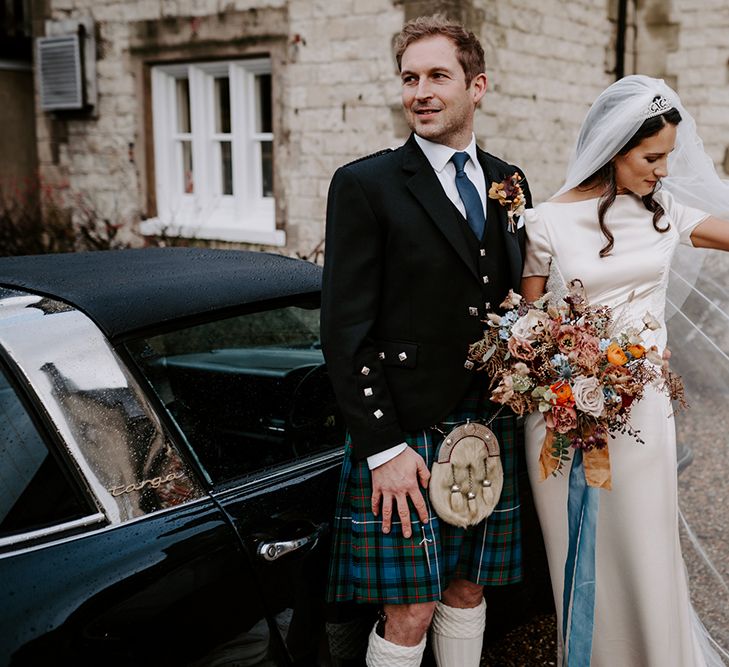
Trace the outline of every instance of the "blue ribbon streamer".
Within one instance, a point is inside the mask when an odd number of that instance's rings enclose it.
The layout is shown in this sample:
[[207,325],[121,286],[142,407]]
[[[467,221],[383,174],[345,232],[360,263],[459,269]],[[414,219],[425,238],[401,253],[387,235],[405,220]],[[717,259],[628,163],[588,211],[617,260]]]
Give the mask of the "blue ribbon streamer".
[[568,514],[569,540],[564,576],[562,634],[565,653],[562,664],[568,667],[586,667],[590,666],[594,621],[595,591],[595,562],[597,519],[599,504],[599,489],[587,485],[584,472],[582,451],[577,449],[574,454],[569,479]]

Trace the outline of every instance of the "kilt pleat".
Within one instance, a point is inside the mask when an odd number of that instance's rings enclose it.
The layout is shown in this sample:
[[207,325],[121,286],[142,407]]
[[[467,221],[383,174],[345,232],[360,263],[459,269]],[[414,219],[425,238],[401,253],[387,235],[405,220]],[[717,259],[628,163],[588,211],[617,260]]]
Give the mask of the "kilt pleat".
[[[411,507],[412,537],[405,539],[395,512],[390,534],[382,534],[380,518],[371,513],[371,477],[366,460],[353,462],[348,438],[340,482],[335,516],[327,598],[331,603],[352,600],[363,603],[414,603],[438,600],[451,579],[460,578],[482,585],[507,585],[521,580],[521,532],[516,467],[516,418],[510,413],[494,418],[489,426],[499,440],[504,474],[503,491],[494,512],[482,524],[466,529],[455,527],[441,521],[432,509],[426,490],[422,490],[428,509],[429,523],[423,524]],[[467,420],[486,419],[495,412],[484,391],[472,391],[439,427],[445,431]],[[407,443],[421,454],[429,468],[442,437],[434,428],[407,434]]]

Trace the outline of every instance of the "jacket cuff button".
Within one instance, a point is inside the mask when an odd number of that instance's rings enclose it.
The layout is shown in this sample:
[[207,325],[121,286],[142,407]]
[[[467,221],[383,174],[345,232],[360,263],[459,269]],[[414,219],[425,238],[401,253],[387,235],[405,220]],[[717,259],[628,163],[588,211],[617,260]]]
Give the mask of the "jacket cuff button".
[[378,357],[380,360],[384,360],[386,356],[385,353],[386,352],[379,352],[378,355]]
[[369,375],[370,371],[370,368],[366,366],[363,366],[361,370],[361,374],[366,376]]
[[474,362],[467,360],[464,364],[464,368],[467,370],[472,370],[474,367]]
[[478,316],[478,308],[473,306],[469,306],[468,311],[469,311],[469,315],[474,316]]
[[402,362],[404,362],[407,358],[407,354],[404,352],[402,352],[398,354],[398,359]]

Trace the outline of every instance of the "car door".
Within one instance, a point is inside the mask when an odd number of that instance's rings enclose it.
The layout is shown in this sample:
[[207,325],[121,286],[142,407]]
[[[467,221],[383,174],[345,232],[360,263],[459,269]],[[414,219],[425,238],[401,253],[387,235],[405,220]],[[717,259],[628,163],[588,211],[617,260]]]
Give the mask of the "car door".
[[[182,456],[132,376],[96,326],[86,316],[67,305],[38,296],[0,289],[0,596],[0,665],[52,664],[141,666],[155,664],[224,665],[232,640],[242,646],[237,655],[261,654],[258,629],[268,624],[262,600],[250,594],[249,564],[229,515],[203,485],[193,463]],[[237,664],[262,664],[251,659]]]
[[244,312],[128,341],[125,346],[208,479],[211,494],[234,526],[247,562],[245,576],[249,577],[248,592],[239,604],[246,605],[256,598],[265,609],[269,623],[261,631],[269,643],[260,660],[267,660],[279,648],[284,650],[273,658],[285,664],[314,665],[323,660],[323,609],[331,526],[345,435],[318,342],[318,298],[308,296],[255,305]]

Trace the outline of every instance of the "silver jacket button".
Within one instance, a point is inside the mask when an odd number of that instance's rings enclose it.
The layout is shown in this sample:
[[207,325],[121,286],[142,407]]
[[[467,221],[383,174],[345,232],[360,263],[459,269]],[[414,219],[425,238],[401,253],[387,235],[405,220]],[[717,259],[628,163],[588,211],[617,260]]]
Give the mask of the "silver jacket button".
[[368,387],[364,389],[364,395],[368,397],[372,396],[373,395],[373,391],[371,387]]
[[483,282],[484,284],[488,284],[489,282],[489,277],[487,276],[483,276]]
[[482,256],[482,257],[486,255],[486,250],[482,248],[480,250],[480,256]]
[[376,418],[379,419],[383,417],[384,413],[380,410],[378,409],[373,413]]
[[380,360],[384,360],[385,358],[385,352],[380,352],[378,353],[378,357]]
[[472,361],[468,360],[464,363],[464,368],[467,370],[471,370],[474,368],[474,364]]
[[370,371],[370,368],[366,366],[363,366],[361,370],[361,374],[366,376],[369,375]]
[[472,316],[478,316],[478,308],[473,306],[469,306],[468,311],[469,309],[469,314]]
[[404,362],[407,358],[407,354],[404,352],[402,352],[398,354],[398,359],[402,362]]

